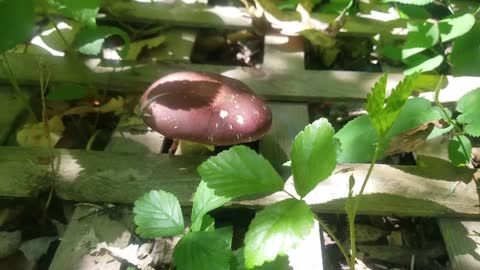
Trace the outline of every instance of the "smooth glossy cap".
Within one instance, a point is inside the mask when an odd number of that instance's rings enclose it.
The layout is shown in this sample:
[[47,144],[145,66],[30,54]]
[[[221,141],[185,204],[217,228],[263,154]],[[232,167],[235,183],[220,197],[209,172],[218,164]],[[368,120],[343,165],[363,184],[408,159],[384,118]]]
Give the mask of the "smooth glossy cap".
[[200,143],[215,145],[229,145],[255,141],[262,137],[270,128],[272,119],[271,111],[265,103],[250,89],[243,83],[234,79],[213,73],[187,72],[177,72],[162,77],[149,87],[140,99],[144,121],[148,126],[167,137],[192,141]]

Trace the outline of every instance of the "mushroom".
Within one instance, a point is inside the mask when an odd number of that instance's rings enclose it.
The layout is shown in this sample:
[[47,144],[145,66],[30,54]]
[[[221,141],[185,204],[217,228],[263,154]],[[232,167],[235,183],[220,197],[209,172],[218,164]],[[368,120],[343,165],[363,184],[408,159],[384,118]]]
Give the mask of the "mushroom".
[[185,72],[172,73],[161,78],[151,85],[142,96],[140,102],[144,122],[151,128],[168,138],[193,141],[199,143],[220,146],[230,145],[251,142],[259,139],[270,129],[272,118],[270,108],[245,84],[237,80],[217,74],[204,72]]

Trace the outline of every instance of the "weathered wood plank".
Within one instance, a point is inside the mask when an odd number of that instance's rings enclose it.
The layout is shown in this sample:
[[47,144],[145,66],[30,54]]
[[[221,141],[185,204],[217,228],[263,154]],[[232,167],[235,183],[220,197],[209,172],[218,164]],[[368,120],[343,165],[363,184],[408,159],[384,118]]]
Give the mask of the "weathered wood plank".
[[[122,249],[127,247],[131,236],[130,227],[132,220],[131,214],[124,207],[120,210],[123,218],[120,220],[116,217],[113,218],[105,214],[96,214],[88,218],[80,218],[87,215],[91,212],[97,209],[84,206],[75,208],[73,217],[70,221],[66,231],[51,263],[49,270],[68,270],[75,266],[88,267],[78,269],[90,269],[93,265],[93,269],[112,270],[116,270],[120,269],[122,265],[121,261],[117,260],[108,253],[102,254],[91,253],[96,249],[96,244],[104,241],[107,242],[108,246]],[[128,118],[125,117],[120,120],[119,124],[107,146],[106,152],[151,153],[150,150],[155,151],[163,141],[163,137],[158,134],[153,134],[149,131],[139,134],[128,132],[130,130],[122,127],[128,123]],[[86,246],[85,243],[91,241],[96,241]],[[90,239],[93,234],[94,240]]]
[[252,22],[250,17],[244,8],[221,6],[213,6],[203,3],[186,4],[181,1],[150,2],[128,1],[105,0],[102,4],[104,10],[116,17],[128,21],[153,23],[151,22],[164,23],[175,25],[213,28],[250,28]]
[[451,264],[453,270],[475,270],[480,269],[480,247],[479,243],[480,239],[479,231],[480,233],[480,221],[478,220],[439,219],[438,221],[449,257]]
[[[68,83],[90,84],[102,89],[117,91],[138,93],[144,90],[159,77],[168,73],[181,70],[191,70],[213,72],[241,80],[251,87],[258,94],[271,101],[302,101],[311,102],[326,99],[364,99],[374,83],[382,75],[378,73],[357,72],[345,71],[315,71],[311,70],[295,71],[273,67],[256,69],[241,67],[218,66],[212,65],[178,64],[166,62],[133,63],[129,62],[101,63],[99,59],[86,60],[86,64],[66,58],[50,56],[9,54],[8,58],[13,70],[21,84],[38,84],[38,63],[44,64],[51,73],[50,83]],[[449,84],[442,92],[440,97],[442,102],[455,101],[466,92],[480,87],[480,77],[454,77],[448,76]],[[394,86],[403,78],[403,74],[390,74],[388,84],[389,88]],[[7,83],[7,77],[0,69],[0,83]],[[426,93],[425,97],[431,100],[433,97],[431,93]]]
[[119,269],[121,263],[109,254],[95,255],[91,254],[99,243],[104,242],[111,247],[122,247],[127,244],[130,237],[130,225],[132,221],[131,215],[127,213],[125,208],[114,210],[118,212],[116,218],[109,217],[108,213],[95,213],[99,208],[88,206],[78,206],[75,210],[72,219],[63,236],[62,241],[50,265],[49,270],[68,270],[72,269],[83,270],[106,270]]
[[273,114],[272,126],[269,132],[261,139],[259,146],[259,151],[274,167],[286,180],[291,174],[291,169],[282,165],[289,160],[290,154],[291,144],[296,135],[309,123],[308,104],[296,103],[292,103],[270,102],[269,104]]
[[26,108],[24,103],[11,87],[0,87],[0,145],[4,144],[8,136],[14,127],[16,121],[21,114]]
[[[160,155],[144,155],[73,150],[57,150],[56,154],[57,178],[56,192],[62,199],[91,202],[131,203],[146,191],[161,188],[176,195],[183,206],[190,206],[193,193],[199,181],[196,169],[202,160],[195,157]],[[479,214],[478,197],[474,181],[455,183],[450,178],[457,180],[468,178],[469,175],[450,175],[425,176],[417,168],[405,166],[376,165],[359,208],[359,213],[379,215],[428,216],[470,216]],[[17,183],[23,183],[23,187],[42,187],[41,183],[48,182],[49,171],[46,167],[45,152],[33,149],[13,147],[0,147],[0,196],[20,196],[15,190],[21,190]],[[319,185],[306,199],[314,211],[334,213],[344,212],[344,201],[348,193],[348,178],[352,173],[356,179],[361,179],[367,174],[368,164],[345,164],[337,166],[337,172]],[[260,207],[288,197],[283,193],[277,193],[257,200],[244,200],[233,202],[234,206]],[[30,188],[29,192],[21,191],[25,197],[39,188]],[[285,187],[293,193],[293,185],[290,180]]]

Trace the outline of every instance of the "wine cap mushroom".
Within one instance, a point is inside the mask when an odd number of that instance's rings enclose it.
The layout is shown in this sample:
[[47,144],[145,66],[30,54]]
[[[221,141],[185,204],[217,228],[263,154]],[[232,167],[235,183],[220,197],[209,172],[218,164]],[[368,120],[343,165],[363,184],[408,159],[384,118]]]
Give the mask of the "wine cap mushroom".
[[229,145],[249,142],[257,140],[263,136],[270,128],[272,119],[270,108],[245,84],[237,80],[217,74],[202,72],[176,72],[162,77],[150,86],[141,97],[141,109],[145,123],[154,130],[169,138],[187,140],[205,144],[218,145]]

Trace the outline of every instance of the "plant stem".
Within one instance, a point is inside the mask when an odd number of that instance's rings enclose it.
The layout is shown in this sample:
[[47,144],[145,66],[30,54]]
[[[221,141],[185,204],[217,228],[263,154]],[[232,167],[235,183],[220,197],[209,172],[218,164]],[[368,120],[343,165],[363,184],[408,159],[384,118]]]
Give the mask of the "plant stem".
[[332,231],[324,220],[322,220],[317,214],[316,219],[320,225],[335,242],[338,247],[340,251],[343,255],[344,256],[347,263],[350,263],[350,258],[348,254],[343,246],[339,240]]
[[349,265],[350,269],[353,270],[355,269],[356,250],[355,219],[358,210],[359,204],[369,178],[370,178],[372,172],[376,161],[380,154],[382,150],[382,143],[380,143],[384,140],[380,137],[380,142],[376,146],[375,151],[371,160],[367,173],[365,177],[358,195],[353,198],[354,200],[351,215],[347,215],[348,219],[350,235],[351,261],[350,259]]
[[455,134],[454,135],[457,139],[460,145],[465,156],[465,157],[469,157],[470,155],[467,151],[465,146],[461,140],[459,134],[463,133],[462,129],[455,123],[447,112],[445,107],[439,102],[439,94],[441,81],[443,80],[443,74],[436,87],[435,91],[435,95],[434,102],[444,115],[448,123],[453,126],[455,130]]
[[286,190],[284,188],[283,192],[284,192],[290,196],[291,197],[295,199],[296,199],[298,198]]
[[[45,95],[46,93],[50,77],[49,73],[45,74],[45,68],[40,64],[40,89],[42,108],[42,120],[44,124],[44,132],[47,139],[47,142],[50,159],[50,165],[52,173],[53,178],[53,182],[44,208],[45,214],[45,218],[47,215],[47,211],[51,202],[53,195],[55,184],[56,174],[54,162],[55,158],[54,154],[53,147],[51,140],[48,115],[46,105]],[[46,82],[44,82],[44,75],[46,75]]]

